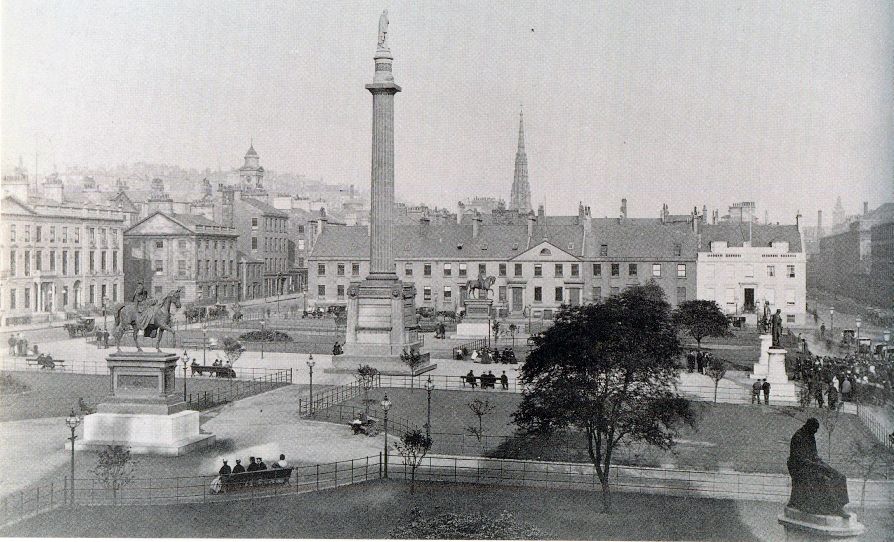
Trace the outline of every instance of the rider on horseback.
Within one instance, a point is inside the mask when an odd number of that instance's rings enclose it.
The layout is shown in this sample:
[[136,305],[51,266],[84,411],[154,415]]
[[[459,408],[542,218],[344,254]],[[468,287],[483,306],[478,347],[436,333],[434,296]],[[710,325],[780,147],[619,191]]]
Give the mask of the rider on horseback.
[[135,305],[137,316],[136,324],[140,326],[140,329],[144,329],[146,325],[153,315],[153,311],[149,310],[158,301],[150,298],[142,280],[137,283],[134,293],[132,297],[132,301]]

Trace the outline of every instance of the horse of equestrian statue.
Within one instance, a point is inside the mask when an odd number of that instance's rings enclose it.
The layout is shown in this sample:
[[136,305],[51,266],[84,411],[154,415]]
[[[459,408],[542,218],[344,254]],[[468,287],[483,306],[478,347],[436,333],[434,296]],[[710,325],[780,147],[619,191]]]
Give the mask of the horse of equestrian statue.
[[481,299],[481,292],[484,291],[484,297],[486,300],[488,292],[492,291],[492,287],[496,280],[495,276],[489,276],[485,277],[484,274],[479,274],[479,278],[468,280],[466,285],[468,294],[471,299],[472,293],[475,292],[475,299]]
[[168,331],[175,336],[175,330],[171,327],[172,319],[172,305],[177,309],[181,308],[180,298],[183,291],[182,287],[174,290],[158,301],[147,303],[144,308],[140,301],[120,305],[115,311],[115,317],[113,334],[116,340],[117,351],[121,351],[120,344],[121,338],[128,327],[132,328],[134,342],[137,350],[142,352],[137,337],[139,331],[143,331],[145,337],[157,337],[156,346],[157,350],[161,352],[160,345],[164,331]]

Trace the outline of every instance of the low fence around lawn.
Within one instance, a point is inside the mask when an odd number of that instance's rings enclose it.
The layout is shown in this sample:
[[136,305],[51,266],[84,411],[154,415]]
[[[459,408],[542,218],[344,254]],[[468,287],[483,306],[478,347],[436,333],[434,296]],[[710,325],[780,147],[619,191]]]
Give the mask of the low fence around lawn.
[[873,435],[877,440],[890,450],[894,450],[894,442],[891,437],[894,433],[894,425],[887,419],[885,419],[868,407],[859,403],[852,403],[846,402],[842,404],[842,412],[856,414],[862,423]]
[[292,369],[277,370],[249,380],[236,380],[230,379],[229,384],[222,384],[218,389],[193,393],[189,393],[186,402],[189,407],[196,410],[204,410],[224,403],[243,398],[274,389],[278,387],[292,383]]
[[[305,416],[327,410],[335,406],[345,406],[338,404],[354,398],[364,393],[364,388],[359,380],[347,384],[327,388],[320,392],[314,393],[310,399],[306,400],[299,398],[299,402],[298,406],[299,416]],[[378,376],[373,380],[371,389],[378,386],[377,382]]]
[[[2,499],[0,506],[0,525],[6,525],[62,506],[159,505],[243,501],[324,490],[387,477],[408,481],[413,471],[395,451],[386,459],[382,454],[329,463],[294,467],[289,477],[281,483],[253,484],[214,494],[211,488],[216,475],[132,479],[122,488],[114,490],[95,479],[75,479],[73,491],[68,479],[18,492]],[[663,495],[786,503],[790,494],[790,479],[788,475],[661,468],[613,466],[609,477],[612,490]],[[601,491],[601,486],[592,464],[550,462],[433,455],[423,459],[415,474],[418,481]],[[887,507],[894,501],[894,482],[849,479],[848,489],[852,507]]]

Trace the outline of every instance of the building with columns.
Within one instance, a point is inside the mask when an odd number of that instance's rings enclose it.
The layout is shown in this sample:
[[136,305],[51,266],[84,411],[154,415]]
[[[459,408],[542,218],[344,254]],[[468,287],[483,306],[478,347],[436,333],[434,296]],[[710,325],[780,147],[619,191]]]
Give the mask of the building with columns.
[[63,318],[66,311],[101,308],[104,300],[111,304],[123,299],[123,243],[124,215],[112,207],[29,197],[24,199],[11,195],[3,198],[1,214],[3,230],[0,238],[0,321],[4,325],[44,322]]

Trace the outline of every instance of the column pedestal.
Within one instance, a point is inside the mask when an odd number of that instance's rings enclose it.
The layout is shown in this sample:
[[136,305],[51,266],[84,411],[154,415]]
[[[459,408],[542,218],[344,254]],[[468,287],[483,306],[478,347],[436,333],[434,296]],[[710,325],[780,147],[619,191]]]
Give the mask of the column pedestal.
[[466,311],[462,322],[457,325],[457,329],[454,338],[471,340],[488,338],[490,336],[491,328],[490,320],[492,308],[493,300],[489,299],[470,299],[465,300],[464,304]]
[[778,516],[778,521],[785,529],[787,542],[818,542],[835,540],[840,541],[856,541],[860,535],[865,532],[865,526],[858,522],[855,513],[846,519],[839,516],[814,515],[786,506],[784,512]]

